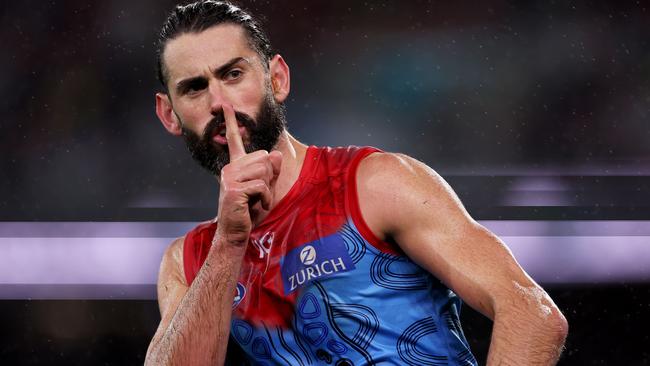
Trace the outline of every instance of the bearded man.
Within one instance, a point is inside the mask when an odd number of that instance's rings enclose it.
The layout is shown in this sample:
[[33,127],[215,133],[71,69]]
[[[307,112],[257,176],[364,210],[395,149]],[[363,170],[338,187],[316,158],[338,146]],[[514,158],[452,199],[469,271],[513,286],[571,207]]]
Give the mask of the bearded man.
[[567,322],[549,296],[520,267],[502,241],[470,217],[450,187],[435,171],[410,157],[363,146],[338,148],[306,146],[287,132],[283,104],[290,92],[290,71],[284,59],[272,50],[267,36],[249,14],[228,2],[202,1],[174,8],[162,29],[159,46],[159,76],[165,91],[156,94],[156,113],[167,131],[185,140],[193,157],[218,178],[220,188],[217,218],[203,223],[170,244],[162,260],[158,284],[158,299],[162,319],[148,349],[146,365],[280,364],[285,365],[476,365],[458,320],[461,300],[495,321],[488,358],[488,365],[547,365],[556,363],[567,333]]

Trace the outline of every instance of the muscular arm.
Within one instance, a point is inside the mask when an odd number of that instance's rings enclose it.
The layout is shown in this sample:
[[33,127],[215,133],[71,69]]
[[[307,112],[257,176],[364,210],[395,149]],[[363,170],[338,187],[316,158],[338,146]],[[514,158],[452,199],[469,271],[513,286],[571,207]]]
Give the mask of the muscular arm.
[[468,304],[494,321],[493,331],[488,358],[488,365],[551,365],[556,363],[562,348],[568,327],[565,319],[546,292],[525,273],[501,240],[470,217],[452,190],[440,176],[427,166],[407,156],[391,154],[374,154],[363,160],[359,168],[357,182],[362,213],[370,228],[381,240],[391,236],[410,258],[437,277],[460,296]]
[[232,106],[223,105],[230,162],[221,170],[220,183],[218,225],[210,250],[200,270],[188,289],[183,273],[182,252],[183,242],[180,238],[170,245],[164,256],[161,266],[158,285],[159,301],[162,319],[149,347],[145,365],[222,365],[226,354],[236,281],[240,273],[242,261],[253,224],[252,217],[269,210],[271,205],[273,184],[277,179],[283,155],[276,151],[269,153],[262,150],[246,154]]
[[233,248],[224,244],[217,235],[204,264],[190,287],[186,285],[183,270],[182,256],[183,238],[178,239],[172,243],[166,251],[160,269],[158,285],[158,297],[161,316],[161,322],[149,346],[145,365],[219,365],[224,362],[229,334],[232,306],[237,277],[239,273],[244,247]]

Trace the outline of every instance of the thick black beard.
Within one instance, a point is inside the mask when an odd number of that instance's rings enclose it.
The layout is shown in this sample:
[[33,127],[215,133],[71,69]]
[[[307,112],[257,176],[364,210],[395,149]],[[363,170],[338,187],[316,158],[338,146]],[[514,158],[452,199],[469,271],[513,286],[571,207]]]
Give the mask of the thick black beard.
[[[276,102],[271,95],[267,94],[260,106],[257,116],[257,121],[245,113],[235,112],[236,119],[247,129],[250,142],[244,145],[245,151],[249,153],[259,150],[271,151],[277,144],[279,137],[286,127],[286,119],[283,105]],[[182,130],[184,139],[193,159],[212,174],[218,176],[225,165],[230,162],[228,147],[217,145],[212,138],[214,131],[226,122],[222,109],[206,126],[201,136],[183,126]]]

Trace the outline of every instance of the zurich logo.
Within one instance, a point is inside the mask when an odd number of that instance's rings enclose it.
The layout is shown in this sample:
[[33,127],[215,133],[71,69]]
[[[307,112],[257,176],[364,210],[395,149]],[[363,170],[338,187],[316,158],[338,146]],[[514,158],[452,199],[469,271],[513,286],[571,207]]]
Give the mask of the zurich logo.
[[301,262],[305,265],[310,265],[314,263],[316,259],[316,251],[314,247],[310,245],[306,245],[301,251],[300,254],[300,258]]
[[289,294],[299,288],[307,285],[313,281],[320,280],[324,280],[339,273],[349,271],[355,269],[354,263],[349,254],[345,243],[340,235],[336,233],[326,237],[323,237],[293,249],[284,256],[281,261],[281,273],[285,294]]
[[232,308],[234,308],[238,306],[245,296],[246,292],[246,288],[240,283],[238,282],[236,286],[236,294],[234,298]]

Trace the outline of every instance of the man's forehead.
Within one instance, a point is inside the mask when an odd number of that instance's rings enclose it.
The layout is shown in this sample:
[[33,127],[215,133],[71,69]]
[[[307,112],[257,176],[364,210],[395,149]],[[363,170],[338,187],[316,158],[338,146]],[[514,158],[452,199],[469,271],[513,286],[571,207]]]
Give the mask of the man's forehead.
[[168,76],[168,80],[172,83],[176,80],[199,75],[209,69],[213,69],[227,62],[235,57],[244,57],[249,59],[257,54],[251,48],[246,37],[244,29],[240,25],[230,24],[221,24],[210,28],[198,33],[184,33],[168,42],[165,48],[163,56]]

